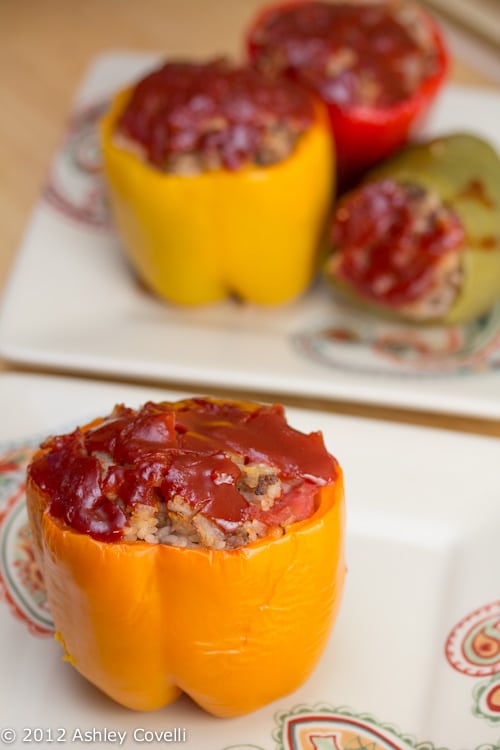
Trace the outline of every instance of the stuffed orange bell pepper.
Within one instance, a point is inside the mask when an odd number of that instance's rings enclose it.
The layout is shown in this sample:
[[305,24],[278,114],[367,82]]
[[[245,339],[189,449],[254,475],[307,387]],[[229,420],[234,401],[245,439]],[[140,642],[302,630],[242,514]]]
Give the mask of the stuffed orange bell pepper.
[[344,580],[344,506],[342,472],[336,460],[327,452],[320,433],[303,434],[287,424],[282,407],[195,398],[175,403],[149,403],[136,410],[119,405],[109,417],[45,442],[28,469],[27,498],[31,527],[58,636],[73,667],[108,695],[130,709],[153,710],[170,703],[184,692],[213,715],[232,716],[250,712],[294,690],[309,676],[323,651],[339,606]]
[[118,94],[102,124],[103,161],[115,223],[131,263],[144,283],[161,297],[177,303],[194,304],[213,302],[233,294],[246,301],[261,303],[280,303],[295,297],[306,288],[316,270],[318,252],[333,192],[333,146],[328,140],[327,114],[320,103],[289,81],[275,81],[250,68],[235,68],[220,60],[206,64],[170,63],[150,74],[131,89]]
[[316,93],[326,104],[336,145],[340,181],[345,185],[362,172],[403,146],[418,127],[444,84],[448,68],[448,54],[441,30],[430,14],[413,2],[350,0],[294,0],[268,5],[257,15],[246,38],[249,57],[258,68],[273,74],[285,74]]

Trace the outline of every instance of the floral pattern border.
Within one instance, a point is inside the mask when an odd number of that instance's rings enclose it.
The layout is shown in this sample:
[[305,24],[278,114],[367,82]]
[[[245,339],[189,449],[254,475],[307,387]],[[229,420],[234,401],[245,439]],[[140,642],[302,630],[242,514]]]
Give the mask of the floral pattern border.
[[[273,750],[450,750],[444,747],[439,747],[430,741],[420,741],[410,735],[403,733],[391,724],[382,722],[369,713],[358,713],[345,706],[334,707],[328,704],[319,703],[314,705],[300,704],[287,711],[278,712],[275,716],[276,726],[272,733],[272,738],[275,744]],[[267,750],[259,745],[247,744],[228,745],[222,750]],[[500,750],[500,743],[483,743],[469,750]]]

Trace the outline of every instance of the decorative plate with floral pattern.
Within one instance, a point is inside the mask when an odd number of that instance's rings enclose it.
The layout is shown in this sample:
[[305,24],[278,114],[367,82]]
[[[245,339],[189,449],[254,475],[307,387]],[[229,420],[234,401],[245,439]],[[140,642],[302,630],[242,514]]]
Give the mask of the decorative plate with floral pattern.
[[[76,97],[74,111],[55,154],[40,201],[36,206],[14,269],[0,313],[0,354],[13,361],[100,374],[138,377],[154,381],[179,380],[199,388],[212,385],[365,402],[486,417],[500,418],[500,306],[474,323],[448,328],[421,328],[388,323],[344,306],[321,278],[298,301],[275,308],[266,308],[230,301],[200,308],[183,308],[161,302],[139,285],[125,259],[109,215],[98,140],[98,122],[112,94],[152,67],[159,59],[151,55],[110,53],[95,59]],[[483,90],[451,85],[442,95],[428,125],[428,135],[467,130],[483,136],[499,148],[500,94]]]
[[0,656],[3,668],[0,678],[0,739],[16,736],[14,747],[24,747],[27,742],[76,744],[86,742],[135,747],[139,744],[181,744],[202,750],[497,750],[500,746],[500,606],[498,580],[500,566],[498,480],[499,440],[288,408],[289,421],[303,431],[322,429],[327,447],[340,459],[346,475],[348,576],[340,616],[328,646],[311,678],[299,690],[251,715],[235,719],[214,719],[183,697],[165,709],[143,715],[118,706],[87,683],[66,661],[55,638],[40,573],[33,554],[24,498],[25,467],[41,437],[72,428],[110,410],[115,403],[138,405],[148,400],[175,399],[184,394],[106,383],[27,375],[1,375],[0,382]]

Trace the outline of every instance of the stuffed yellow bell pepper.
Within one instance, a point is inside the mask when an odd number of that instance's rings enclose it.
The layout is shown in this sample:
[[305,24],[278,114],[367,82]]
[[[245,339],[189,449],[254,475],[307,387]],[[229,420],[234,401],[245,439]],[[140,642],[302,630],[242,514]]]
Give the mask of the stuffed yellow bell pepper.
[[28,511],[52,615],[68,659],[80,673],[116,701],[134,710],[152,710],[168,704],[184,692],[213,715],[232,716],[250,712],[294,690],[309,676],[323,651],[340,603],[344,577],[344,507],[342,473],[337,461],[327,452],[320,433],[303,434],[288,425],[281,407],[195,398],[175,403],[147,404],[136,410],[120,406],[107,418],[45,442],[28,469],[27,494]]
[[287,302],[305,289],[317,268],[318,252],[333,192],[334,156],[328,133],[327,115],[322,105],[291,82],[271,80],[251,68],[234,68],[220,61],[205,64],[171,63],[148,75],[134,87],[117,95],[102,123],[102,153],[111,206],[119,234],[133,267],[148,287],[166,300],[187,304],[209,303],[233,294],[245,301],[269,304]]
[[339,202],[334,215],[331,232],[334,253],[327,262],[326,274],[344,294],[370,308],[415,322],[454,324],[474,319],[487,312],[500,298],[500,158],[491,145],[473,134],[456,134],[411,146],[368,174],[362,184],[350,192]]

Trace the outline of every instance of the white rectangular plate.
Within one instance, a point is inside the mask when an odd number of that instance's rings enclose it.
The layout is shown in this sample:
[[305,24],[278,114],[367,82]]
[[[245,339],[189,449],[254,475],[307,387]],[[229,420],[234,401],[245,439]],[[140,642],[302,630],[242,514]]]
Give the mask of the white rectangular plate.
[[[493,418],[500,418],[500,306],[482,320],[462,328],[425,330],[384,323],[342,307],[324,282],[319,281],[299,301],[277,308],[261,308],[232,301],[190,310],[163,303],[140,287],[123,257],[119,241],[110,224],[96,136],[96,122],[111,94],[152,66],[157,57],[134,54],[107,54],[95,60],[76,99],[74,116],[55,157],[43,197],[36,206],[7,289],[0,316],[0,354],[13,361],[75,371],[139,378],[155,381],[249,389],[271,393],[342,399]],[[427,134],[437,135],[467,129],[485,137],[500,149],[500,95],[480,89],[450,86],[443,93],[428,125]]]
[[251,715],[226,721],[208,716],[185,698],[151,714],[135,713],[118,706],[84,681],[62,657],[62,651],[47,631],[50,622],[39,586],[29,578],[29,557],[22,539],[26,521],[19,447],[109,412],[116,401],[136,406],[147,400],[176,399],[180,395],[154,389],[29,375],[1,375],[0,380],[0,438],[3,448],[0,470],[0,729],[13,729],[19,738],[14,747],[25,747],[29,728],[38,728],[38,737],[77,741],[85,731],[92,738],[107,737],[107,745],[115,744],[108,732],[126,732],[124,747],[152,744],[152,732],[178,730],[175,743],[199,750],[477,750],[495,750],[500,740],[500,609],[498,578],[500,555],[498,536],[500,517],[498,470],[499,440],[293,409],[286,410],[290,423],[303,431],[322,429],[327,447],[340,461],[346,473],[348,574],[341,613],[329,645],[312,677],[296,692]]

